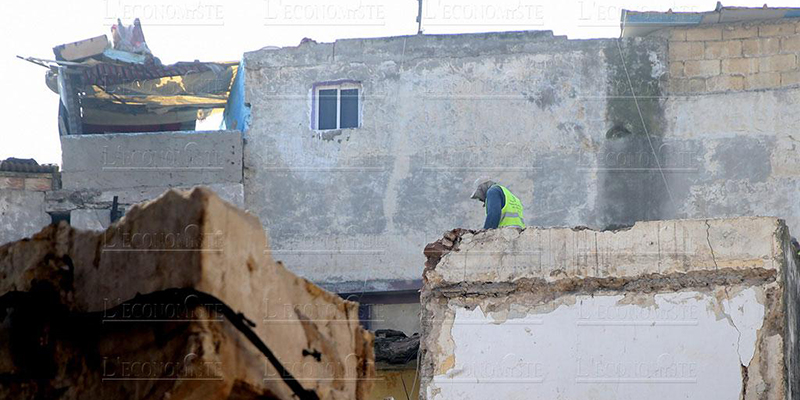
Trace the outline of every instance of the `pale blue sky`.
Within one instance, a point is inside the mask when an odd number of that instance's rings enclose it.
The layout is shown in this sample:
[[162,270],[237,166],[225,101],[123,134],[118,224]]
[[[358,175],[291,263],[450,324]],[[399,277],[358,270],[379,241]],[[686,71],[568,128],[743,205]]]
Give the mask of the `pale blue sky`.
[[[0,43],[0,103],[5,127],[0,133],[0,160],[7,157],[34,158],[41,163],[62,163],[56,122],[58,99],[44,84],[45,69],[15,58],[19,55],[53,59],[53,46],[104,34],[110,35],[110,26],[119,16],[126,24],[139,16],[150,50],[165,63],[196,60],[209,61],[239,60],[244,52],[267,46],[294,46],[304,37],[326,42],[341,38],[407,35],[417,33],[417,0],[263,0],[241,1],[209,0],[168,0],[164,1],[110,0],[66,1],[60,0],[5,0],[0,3],[0,25],[2,32]],[[552,1],[534,0],[425,0],[423,27],[424,33],[450,33],[517,30],[553,30],[555,34],[576,38],[619,37],[620,9],[672,11],[706,11],[714,9],[717,1],[573,0]],[[759,7],[764,4],[754,1],[735,1],[723,5]],[[770,7],[795,6],[792,1],[769,2]]]

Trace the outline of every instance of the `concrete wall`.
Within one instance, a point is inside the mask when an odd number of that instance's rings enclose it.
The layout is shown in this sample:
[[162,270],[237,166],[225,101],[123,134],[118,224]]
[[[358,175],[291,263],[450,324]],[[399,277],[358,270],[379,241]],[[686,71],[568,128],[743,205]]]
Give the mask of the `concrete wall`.
[[[247,79],[246,102],[252,105],[252,118],[245,145],[245,202],[248,209],[258,215],[272,237],[274,257],[285,260],[298,273],[337,291],[406,289],[417,286],[423,262],[419,249],[448,229],[458,226],[482,226],[483,212],[480,203],[468,200],[475,178],[489,175],[508,186],[525,203],[529,225],[566,225],[620,223],[658,218],[667,197],[660,175],[650,172],[630,174],[623,182],[595,169],[600,151],[620,151],[646,143],[641,135],[609,143],[606,139],[644,130],[633,100],[622,96],[634,86],[651,133],[662,137],[665,121],[659,97],[666,78],[666,39],[570,41],[546,31],[438,36],[416,36],[303,44],[299,47],[245,53]],[[320,132],[310,129],[311,92],[313,84],[345,79],[362,83],[362,123],[360,128]]]
[[79,189],[122,189],[142,187],[155,187],[188,186],[215,183],[241,183],[242,170],[241,139],[240,132],[175,132],[120,134],[74,135],[61,137],[63,165],[63,188],[68,190]]
[[119,208],[123,213],[134,204],[154,199],[169,189],[188,189],[197,185],[209,187],[225,200],[239,207],[244,206],[244,190],[242,182],[242,133],[231,131],[214,132],[174,132],[62,136],[63,189],[46,193],[46,208],[48,212],[69,213],[71,225],[79,229],[100,230],[107,228],[110,223],[110,212],[114,196],[118,198]]
[[0,189],[0,245],[21,239],[32,235],[40,230],[51,222],[51,216],[45,212],[45,193],[41,191],[32,191],[5,189]]
[[429,260],[423,291],[422,392],[426,399],[540,398],[651,399],[694,398],[797,399],[797,361],[798,338],[795,334],[799,305],[791,300],[796,294],[797,267],[784,221],[768,218],[729,219],[642,222],[627,230],[601,232],[585,229],[504,229],[460,235],[453,251]]
[[[252,105],[252,120],[244,152],[245,206],[260,217],[273,239],[275,256],[295,266],[295,271],[334,290],[348,291],[406,289],[418,284],[423,260],[418,250],[451,227],[482,227],[483,213],[479,203],[468,200],[474,178],[487,175],[508,186],[524,202],[527,225],[613,227],[645,220],[762,215],[784,217],[790,227],[800,230],[800,174],[794,109],[800,90],[788,80],[793,69],[777,71],[781,83],[767,87],[742,83],[723,87],[723,82],[760,80],[761,69],[739,74],[722,67],[728,63],[752,62],[767,69],[794,56],[795,24],[723,25],[696,30],[680,28],[625,40],[569,40],[544,32],[502,33],[350,40],[246,53],[246,102]],[[339,80],[362,82],[362,124],[359,128],[324,132],[311,130],[311,90],[315,83]],[[773,43],[774,53],[749,52],[751,41]],[[696,62],[718,65],[718,75],[706,74]]]

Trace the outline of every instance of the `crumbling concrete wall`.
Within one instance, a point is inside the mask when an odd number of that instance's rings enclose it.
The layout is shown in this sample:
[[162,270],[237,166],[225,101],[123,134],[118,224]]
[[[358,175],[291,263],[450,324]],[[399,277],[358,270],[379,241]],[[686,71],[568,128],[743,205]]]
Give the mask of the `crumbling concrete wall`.
[[80,229],[104,230],[109,226],[113,197],[118,196],[119,209],[123,212],[135,204],[153,199],[169,188],[188,189],[196,185],[203,185],[212,189],[224,199],[242,208],[244,203],[244,190],[242,180],[242,140],[241,133],[233,131],[213,132],[182,132],[128,133],[62,136],[63,180],[63,189],[46,193],[47,211],[64,214],[69,212],[71,225]]
[[[440,235],[447,226],[482,226],[483,211],[478,203],[469,200],[472,182],[479,176],[491,176],[509,187],[524,202],[528,224],[546,225],[623,223],[657,218],[667,198],[661,176],[655,171],[638,171],[621,178],[598,170],[597,154],[604,149],[618,152],[641,148],[647,143],[642,120],[630,95],[632,89],[642,96],[638,105],[651,136],[662,137],[666,123],[661,96],[666,77],[666,39],[606,40],[571,41],[547,31],[456,35],[424,35],[373,39],[339,40],[334,43],[306,43],[295,48],[266,49],[244,54],[247,73],[246,102],[252,106],[252,118],[244,151],[245,205],[270,227],[274,257],[287,261],[300,274],[337,291],[402,290],[418,286],[422,261],[417,250]],[[313,84],[351,80],[361,84],[361,125],[354,129],[319,131],[311,129]]]
[[428,247],[422,302],[422,394],[428,399],[538,398],[653,399],[669,398],[790,399],[798,396],[797,281],[798,271],[787,228],[781,219],[751,218],[641,222],[627,230],[597,231],[586,229],[504,229],[476,232],[458,231]]
[[[190,192],[170,191],[151,202],[133,207],[122,220],[103,232],[79,231],[65,224],[48,226],[30,239],[0,246],[0,375],[0,397],[82,399],[92,398],[205,399],[296,398],[285,381],[289,374],[316,397],[299,395],[303,398],[366,399],[374,374],[372,336],[360,327],[357,303],[346,301],[295,275],[269,257],[267,239],[259,220],[225,202],[205,188],[198,188]],[[286,371],[279,370],[245,334],[249,330],[266,345]],[[166,296],[176,290],[192,291],[179,296]]]
[[45,212],[45,193],[40,191],[32,191],[5,189],[0,189],[0,244],[18,240],[31,235],[40,230],[51,222],[51,216]]

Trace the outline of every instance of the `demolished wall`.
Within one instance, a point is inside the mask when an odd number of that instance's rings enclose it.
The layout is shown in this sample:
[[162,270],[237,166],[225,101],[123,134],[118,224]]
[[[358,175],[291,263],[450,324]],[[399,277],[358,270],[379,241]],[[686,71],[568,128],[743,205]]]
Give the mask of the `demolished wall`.
[[357,303],[346,301],[293,274],[269,256],[266,236],[259,220],[221,200],[206,188],[198,188],[190,192],[169,191],[150,203],[134,206],[121,221],[102,232],[79,231],[65,224],[48,226],[34,237],[0,247],[0,301],[2,305],[0,332],[0,398],[137,398],[160,399],[293,398],[298,393],[288,382],[294,380],[302,386],[299,398],[366,399],[374,375],[372,335],[360,328]]
[[537,398],[639,399],[646,398],[792,399],[800,395],[798,384],[798,269],[785,224],[776,218],[746,218],[641,222],[626,230],[596,231],[583,228],[524,229],[509,228],[479,232],[455,231],[428,247],[422,299],[422,396],[428,399]]

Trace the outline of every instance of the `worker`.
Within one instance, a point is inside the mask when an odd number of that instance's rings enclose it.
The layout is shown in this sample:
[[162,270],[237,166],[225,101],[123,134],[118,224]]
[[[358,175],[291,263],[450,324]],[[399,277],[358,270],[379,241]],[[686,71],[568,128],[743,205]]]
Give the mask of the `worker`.
[[523,213],[523,207],[521,201],[505,187],[500,185],[490,179],[480,178],[474,182],[476,188],[471,197],[484,203],[486,214],[484,229],[492,229],[500,227],[513,226],[521,228],[525,228]]

